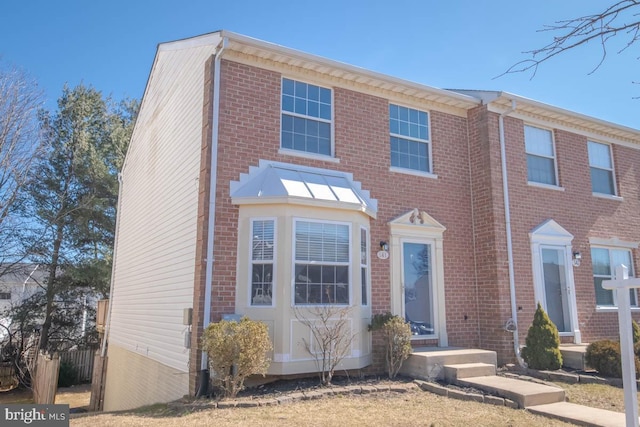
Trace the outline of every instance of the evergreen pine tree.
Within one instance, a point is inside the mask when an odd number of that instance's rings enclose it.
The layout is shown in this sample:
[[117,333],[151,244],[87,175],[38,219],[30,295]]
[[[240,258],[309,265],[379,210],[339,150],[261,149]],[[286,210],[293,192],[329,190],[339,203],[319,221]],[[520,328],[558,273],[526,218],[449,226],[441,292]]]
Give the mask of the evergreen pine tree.
[[528,331],[526,339],[526,346],[522,351],[522,355],[529,368],[541,370],[554,370],[559,369],[562,365],[562,356],[559,349],[560,340],[557,328],[550,319],[547,314],[543,309],[540,303],[538,303],[533,322]]

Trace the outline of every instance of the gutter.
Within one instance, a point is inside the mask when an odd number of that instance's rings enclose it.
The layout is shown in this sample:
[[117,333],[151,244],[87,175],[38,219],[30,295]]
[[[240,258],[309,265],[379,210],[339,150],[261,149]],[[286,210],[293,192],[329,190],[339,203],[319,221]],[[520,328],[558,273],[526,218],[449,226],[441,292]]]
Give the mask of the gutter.
[[522,367],[526,366],[521,356],[520,351],[518,332],[517,307],[513,255],[510,208],[506,156],[506,148],[504,126],[504,118],[516,110],[516,102],[513,98],[511,101],[511,108],[499,115],[499,133],[501,157],[501,164],[503,188],[505,219],[505,227],[507,243],[507,251],[511,308],[511,318],[505,323],[505,330],[513,333],[514,351],[518,364]]
[[114,275],[116,266],[120,221],[122,197],[123,180],[122,173],[118,173],[118,182],[119,184],[118,199],[116,221],[116,226],[114,238],[114,248],[110,283],[109,294],[109,303],[107,312],[107,316],[105,324],[105,332],[102,340],[101,349],[101,357],[104,358],[106,354],[107,339],[109,334],[111,314],[112,314],[113,300]]
[[[218,145],[219,124],[220,80],[220,65],[221,57],[228,44],[228,37],[223,37],[221,42],[216,49],[214,63],[213,100],[212,135],[211,146],[210,181],[209,210],[206,263],[203,321],[203,331],[211,322],[211,297],[214,256],[213,250],[215,225],[215,207]],[[201,364],[200,368],[203,372],[208,369],[208,355],[203,350],[201,358]]]

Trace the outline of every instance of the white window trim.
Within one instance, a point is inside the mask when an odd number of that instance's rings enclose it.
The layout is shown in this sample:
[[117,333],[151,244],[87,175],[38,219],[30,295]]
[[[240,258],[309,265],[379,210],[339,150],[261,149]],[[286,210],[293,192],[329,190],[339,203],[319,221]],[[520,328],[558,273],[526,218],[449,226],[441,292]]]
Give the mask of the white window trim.
[[581,344],[581,332],[579,327],[574,275],[572,259],[573,255],[572,245],[572,241],[574,237],[554,220],[547,220],[541,224],[529,233],[532,259],[532,267],[535,301],[540,302],[545,309],[547,309],[542,260],[542,249],[547,248],[563,250],[566,269],[566,288],[572,332],[568,332],[560,333],[561,336],[573,336],[576,344]]
[[[353,279],[354,275],[353,254],[353,247],[352,222],[329,220],[314,219],[301,217],[294,217],[291,226],[291,280],[290,284],[291,294],[291,307],[295,309],[301,309],[319,307],[353,307]],[[340,263],[340,265],[346,265],[349,267],[348,304],[295,304],[295,283],[296,279],[295,275],[296,263],[295,255],[296,249],[296,231],[298,222],[308,222],[324,224],[330,224],[345,225],[348,227],[349,243],[349,259],[348,263]],[[358,262],[358,274],[360,274],[360,265]]]
[[389,102],[387,109],[387,121],[390,122],[389,107],[391,104],[425,113],[427,114],[427,140],[403,135],[399,134],[391,133],[389,125],[389,153],[390,151],[390,137],[395,137],[426,144],[429,158],[429,171],[427,172],[417,170],[409,168],[403,168],[399,166],[390,165],[390,171],[403,173],[430,178],[437,178],[437,175],[433,173],[434,169],[433,164],[433,153],[432,146],[433,144],[431,134],[431,113],[430,111],[394,102]]
[[[591,244],[590,249],[595,248],[605,249],[609,250],[609,255],[611,250],[627,250],[630,254],[631,266],[627,266],[630,272],[634,273],[633,277],[637,277],[633,255],[633,249],[638,247],[637,244],[634,246],[630,246],[634,243],[628,243],[628,245],[624,245],[624,241],[623,244],[610,245],[608,244]],[[617,292],[612,291],[614,305],[600,305],[595,301],[596,312],[618,312]],[[632,312],[640,312],[640,294],[636,289],[636,305],[631,305],[630,308]],[[611,254],[609,258],[611,270],[611,275],[610,279],[613,279],[615,274],[614,269],[616,267],[611,265]],[[592,270],[591,274],[592,280],[595,276]],[[596,239],[602,241],[606,241],[606,239]],[[592,239],[590,237],[590,244]]]
[[593,196],[616,200],[623,200],[618,194],[617,180],[616,179],[614,158],[613,155],[612,144],[601,142],[595,140],[589,139],[587,142],[587,151],[589,143],[594,143],[607,146],[609,151],[609,157],[612,166],[611,169],[604,168],[591,165],[591,160],[589,157],[589,169],[594,168],[611,172],[613,184],[614,194],[602,193],[596,192],[592,192]]
[[[303,157],[314,159],[319,159],[327,161],[331,159],[339,161],[335,156],[335,103],[334,88],[318,84],[318,83],[294,77],[282,75],[280,82],[280,119],[279,152],[281,154]],[[330,155],[328,155],[284,148],[282,146],[282,114],[292,115],[291,116],[314,120],[330,124],[331,151]],[[286,79],[296,81],[330,90],[331,94],[331,120],[323,119],[292,112],[284,111],[282,107],[282,101],[283,79]]]
[[526,150],[526,135],[525,138],[525,154],[526,156],[530,155],[540,157],[542,157],[553,160],[555,179],[556,185],[551,184],[541,183],[534,181],[528,181],[529,185],[538,186],[545,188],[554,189],[558,189],[562,188],[562,192],[564,190],[560,185],[559,179],[558,168],[557,154],[555,140],[555,134],[554,129],[549,128],[540,126],[533,125],[526,123],[523,126],[527,126],[548,131],[550,132],[553,152],[553,157],[550,157],[538,154],[530,153]]
[[[365,290],[367,298],[367,303],[365,304],[362,303],[362,296],[361,294],[360,302],[362,307],[369,307],[371,304],[371,261],[370,254],[372,249],[371,245],[371,241],[369,229],[367,227],[360,225],[360,236],[362,236],[362,230],[365,230],[366,247],[365,260],[366,264],[360,263],[360,278],[361,276],[361,269],[366,267],[366,279]],[[362,284],[360,281],[360,292],[362,292]],[[360,252],[360,260],[362,260],[362,255]],[[362,250],[360,244],[360,251]]]
[[[277,266],[278,262],[277,257],[278,248],[277,243],[278,222],[276,217],[252,217],[250,219],[249,236],[250,242],[248,250],[249,251],[247,260],[249,260],[248,267],[248,296],[247,307],[259,309],[264,308],[272,308],[277,305],[276,296],[277,295],[276,288]],[[272,300],[270,305],[256,305],[252,304],[252,288],[253,266],[254,265],[252,245],[253,237],[253,224],[257,221],[273,221],[274,227],[274,236],[273,247],[274,245],[272,264]]]

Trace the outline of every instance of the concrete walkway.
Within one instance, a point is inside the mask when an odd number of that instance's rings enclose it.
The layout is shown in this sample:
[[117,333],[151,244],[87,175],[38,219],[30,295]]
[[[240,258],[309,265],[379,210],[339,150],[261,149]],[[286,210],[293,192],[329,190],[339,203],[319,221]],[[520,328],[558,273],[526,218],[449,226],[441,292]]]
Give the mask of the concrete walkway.
[[558,402],[542,405],[528,407],[527,410],[533,413],[541,415],[582,426],[605,427],[625,427],[626,423],[625,414],[617,412],[574,404],[567,402]]
[[564,390],[558,387],[515,378],[495,375],[495,353],[482,350],[448,348],[432,349],[423,348],[413,353],[408,361],[405,373],[412,377],[429,380],[438,379],[461,386],[470,387],[516,402],[518,407],[526,409],[534,413],[577,425],[599,427],[625,427],[626,421],[624,413],[589,407],[566,402]]

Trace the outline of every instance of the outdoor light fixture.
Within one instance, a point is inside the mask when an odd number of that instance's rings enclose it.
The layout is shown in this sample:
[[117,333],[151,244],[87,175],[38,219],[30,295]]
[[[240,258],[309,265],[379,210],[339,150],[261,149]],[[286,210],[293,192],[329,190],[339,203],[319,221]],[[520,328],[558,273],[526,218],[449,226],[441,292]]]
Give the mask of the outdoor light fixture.
[[380,249],[383,251],[388,251],[388,243],[385,241],[380,241]]
[[580,266],[581,259],[582,257],[581,252],[577,251],[576,251],[574,252],[573,253],[573,265],[576,267]]

